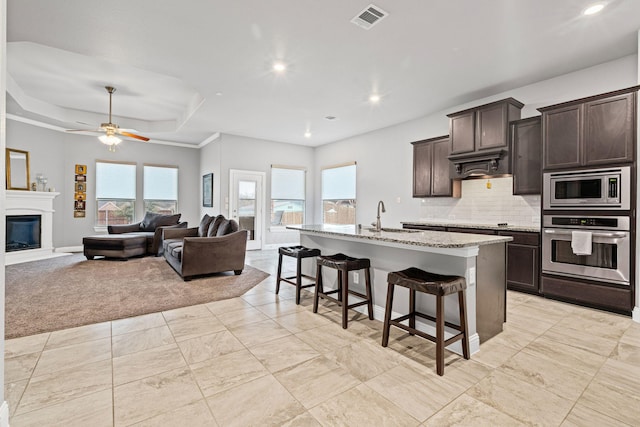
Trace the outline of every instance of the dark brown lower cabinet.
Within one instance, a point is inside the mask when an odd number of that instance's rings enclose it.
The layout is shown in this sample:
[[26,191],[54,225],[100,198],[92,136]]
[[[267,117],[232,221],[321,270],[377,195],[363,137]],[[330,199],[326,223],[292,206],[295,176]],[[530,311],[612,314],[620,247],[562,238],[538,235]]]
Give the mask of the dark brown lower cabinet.
[[446,230],[450,232],[466,233],[471,234],[480,234],[495,235],[498,233],[494,230],[486,229],[478,229],[462,227],[446,227]]
[[436,226],[417,224],[403,224],[403,228],[406,229],[424,230],[427,231],[446,231],[446,227],[442,226]]
[[573,280],[569,278],[551,276],[543,275],[541,290],[545,296],[566,301],[630,315],[633,308],[633,301],[631,289],[628,287],[603,285],[596,282],[586,282],[583,280]]
[[535,294],[540,294],[540,233],[534,232],[519,232],[501,231],[490,229],[483,229],[460,227],[450,227],[415,224],[403,224],[403,228],[425,230],[478,234],[509,236],[515,239],[507,244],[507,289]]
[[510,232],[500,232],[499,234],[505,236],[511,236],[514,240],[508,243],[507,248],[507,289],[537,294],[540,294],[539,278],[540,274],[539,270],[540,254],[540,237],[539,233]]

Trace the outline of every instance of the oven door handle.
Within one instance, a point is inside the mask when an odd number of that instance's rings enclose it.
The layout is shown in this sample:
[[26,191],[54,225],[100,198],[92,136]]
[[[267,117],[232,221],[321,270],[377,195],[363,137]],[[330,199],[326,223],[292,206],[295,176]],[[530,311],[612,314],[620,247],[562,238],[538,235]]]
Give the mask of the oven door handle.
[[[605,233],[599,232],[593,232],[592,235],[594,237],[617,238],[622,238],[626,237],[626,233],[622,232]],[[545,229],[544,232],[546,234],[569,235],[573,234],[572,233],[571,231],[561,231]]]

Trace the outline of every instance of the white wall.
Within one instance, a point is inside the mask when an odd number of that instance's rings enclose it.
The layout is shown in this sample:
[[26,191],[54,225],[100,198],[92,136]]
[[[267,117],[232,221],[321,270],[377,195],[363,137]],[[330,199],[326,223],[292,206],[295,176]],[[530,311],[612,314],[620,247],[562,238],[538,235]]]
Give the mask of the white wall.
[[[13,120],[7,120],[7,147],[30,151],[31,182],[35,182],[36,173],[41,173],[48,178],[48,186],[61,193],[54,201],[54,232],[53,239],[54,247],[81,246],[83,236],[97,234],[94,229],[96,208],[95,201],[95,160],[103,160],[133,162],[137,163],[137,192],[139,203],[136,203],[136,219],[140,220],[144,215],[144,207],[142,203],[143,187],[143,164],[176,165],[179,169],[179,210],[182,214],[181,221],[187,221],[191,224],[197,224],[199,220],[199,212],[198,207],[200,178],[198,174],[199,150],[194,149],[124,140],[117,148],[115,154],[111,152],[93,136],[71,134],[32,125]],[[76,164],[87,164],[87,193],[86,218],[73,218],[75,169]]]
[[[448,120],[446,114],[512,96],[523,103],[522,118],[538,115],[536,108],[636,85],[638,77],[638,65],[637,54],[624,58],[471,102],[446,109],[427,116],[316,148],[315,164],[318,171],[325,166],[354,160],[358,163],[356,223],[368,224],[374,219],[378,199],[385,202],[388,211],[382,216],[382,225],[390,227],[399,226],[401,221],[415,220],[424,217],[443,219],[437,216],[443,206],[451,210],[461,201],[451,198],[439,199],[431,198],[422,203],[419,199],[412,199],[412,147],[409,142],[448,134]],[[322,219],[321,205],[316,204],[314,220],[318,224]],[[320,175],[316,173],[315,194],[321,194]],[[429,209],[430,204],[438,208],[434,212]],[[530,206],[534,199],[526,199]],[[528,222],[521,225],[531,225],[530,217]],[[539,213],[539,198],[538,207],[533,206]]]
[[226,199],[229,195],[229,170],[233,169],[263,172],[266,174],[265,190],[266,196],[265,205],[267,209],[263,226],[265,231],[264,244],[271,245],[293,243],[298,241],[298,232],[284,231],[270,231],[270,214],[268,210],[270,205],[271,189],[271,179],[270,168],[272,164],[302,167],[307,169],[306,196],[306,223],[313,222],[314,201],[315,195],[313,186],[315,173],[314,162],[314,148],[239,136],[222,134],[219,138],[201,149],[200,166],[201,175],[210,172],[214,172],[214,208],[201,208],[201,213],[217,214],[221,213],[228,217],[228,208],[225,204]]

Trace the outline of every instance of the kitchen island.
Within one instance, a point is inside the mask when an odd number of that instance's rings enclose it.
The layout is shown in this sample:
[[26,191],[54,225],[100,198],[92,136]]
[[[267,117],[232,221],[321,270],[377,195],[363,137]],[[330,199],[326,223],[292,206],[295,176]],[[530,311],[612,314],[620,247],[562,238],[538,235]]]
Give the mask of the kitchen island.
[[[387,276],[389,272],[403,270],[409,267],[417,267],[434,273],[464,276],[467,282],[466,300],[471,353],[478,351],[480,344],[502,331],[506,310],[506,243],[513,238],[502,236],[382,228],[381,232],[355,226],[302,225],[286,227],[300,232],[300,244],[307,247],[320,249],[322,254],[329,255],[341,252],[348,256],[371,259],[372,292],[375,318],[382,321],[384,317],[387,287]],[[397,289],[394,296],[394,308],[403,312],[393,312],[394,317],[408,312],[409,294],[407,289]],[[419,293],[416,299],[417,310],[435,316],[435,298]],[[445,319],[458,324],[458,305],[456,295],[449,295],[445,303]],[[336,273],[324,269],[323,274],[324,285],[328,288],[336,288]],[[363,279],[355,280],[352,272],[349,288],[360,291],[364,289]],[[417,322],[419,327],[432,334],[436,329],[431,325]],[[315,274],[315,265],[307,264],[306,274]],[[454,351],[462,352],[459,341],[449,348]]]

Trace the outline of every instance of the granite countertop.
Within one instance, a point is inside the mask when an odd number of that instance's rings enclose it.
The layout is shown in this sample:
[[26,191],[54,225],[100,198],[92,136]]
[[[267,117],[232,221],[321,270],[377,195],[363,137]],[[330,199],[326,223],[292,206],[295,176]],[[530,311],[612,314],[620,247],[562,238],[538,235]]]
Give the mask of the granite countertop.
[[441,220],[419,220],[417,221],[405,221],[400,224],[415,225],[451,227],[496,230],[522,232],[534,232],[539,233],[541,229],[540,225],[506,225],[488,224],[465,222],[448,222]]
[[396,243],[418,246],[445,248],[459,248],[484,245],[507,242],[513,240],[510,236],[486,235],[432,231],[393,229],[383,229],[383,231],[372,231],[368,228],[358,228],[354,225],[341,226],[323,225],[301,225],[299,226],[289,226],[286,228],[316,234],[332,236],[340,236],[368,240]]

